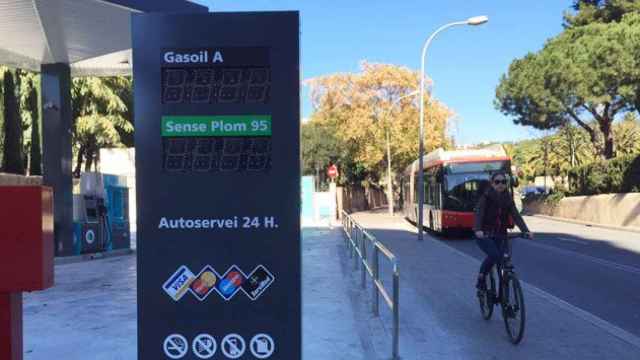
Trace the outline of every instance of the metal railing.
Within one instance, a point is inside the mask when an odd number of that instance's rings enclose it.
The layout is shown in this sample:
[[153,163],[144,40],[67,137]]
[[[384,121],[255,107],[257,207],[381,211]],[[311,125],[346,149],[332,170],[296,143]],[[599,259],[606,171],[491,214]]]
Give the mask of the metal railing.
[[[372,280],[373,306],[372,304],[374,316],[379,316],[379,299],[381,295],[391,310],[393,315],[393,332],[392,359],[399,359],[399,276],[398,263],[395,255],[349,215],[344,211],[342,211],[342,223],[345,236],[345,242],[350,252],[350,257],[354,259],[354,267],[356,271],[360,266],[361,274],[361,287],[366,290],[366,274],[369,274]],[[381,252],[391,263],[393,271],[393,288],[391,297],[384,287],[383,283],[380,277],[379,264],[379,255]],[[370,257],[368,256],[367,243],[369,243],[373,252]]]

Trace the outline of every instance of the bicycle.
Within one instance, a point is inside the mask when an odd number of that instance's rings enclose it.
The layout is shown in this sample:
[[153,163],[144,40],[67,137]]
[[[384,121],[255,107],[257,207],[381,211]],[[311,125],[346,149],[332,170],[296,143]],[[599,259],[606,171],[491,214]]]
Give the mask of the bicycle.
[[[521,234],[515,235],[509,234],[505,242],[506,249],[502,261],[494,266],[485,278],[485,283],[484,290],[478,290],[478,298],[482,315],[485,320],[491,319],[493,312],[494,306],[499,304],[502,309],[502,315],[505,325],[506,331],[509,336],[512,343],[517,345],[522,339],[524,335],[526,315],[524,299],[522,289],[513,265],[511,261],[511,245],[510,240],[516,238],[522,238]],[[499,282],[498,294],[496,297],[496,269]]]

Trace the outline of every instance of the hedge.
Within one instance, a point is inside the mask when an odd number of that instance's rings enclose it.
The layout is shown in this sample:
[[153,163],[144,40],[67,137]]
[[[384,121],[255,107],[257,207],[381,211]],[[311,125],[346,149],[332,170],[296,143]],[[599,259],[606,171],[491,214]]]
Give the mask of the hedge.
[[569,171],[570,194],[574,195],[591,195],[607,193],[617,193],[640,192],[640,156],[633,155],[631,156],[625,156],[607,160],[600,160],[589,164],[574,168]]

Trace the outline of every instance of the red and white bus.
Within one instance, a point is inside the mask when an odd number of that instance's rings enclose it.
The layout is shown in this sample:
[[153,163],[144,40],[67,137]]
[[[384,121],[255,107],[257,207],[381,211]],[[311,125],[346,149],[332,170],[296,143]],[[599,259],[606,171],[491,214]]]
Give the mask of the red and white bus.
[[[424,226],[436,232],[443,233],[453,229],[472,229],[474,222],[474,208],[480,196],[489,184],[490,176],[496,172],[504,172],[510,180],[509,191],[513,197],[514,179],[511,172],[511,159],[500,144],[485,148],[470,150],[462,150],[446,151],[439,148],[423,157],[424,175],[425,201],[423,205]],[[401,182],[401,203],[405,217],[409,220],[417,224],[418,214],[418,159],[405,170]]]

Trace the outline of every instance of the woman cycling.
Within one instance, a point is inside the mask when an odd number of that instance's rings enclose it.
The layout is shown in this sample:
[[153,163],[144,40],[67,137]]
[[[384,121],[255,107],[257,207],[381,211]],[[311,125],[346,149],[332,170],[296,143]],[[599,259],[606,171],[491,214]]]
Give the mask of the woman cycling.
[[474,230],[478,246],[488,255],[480,267],[476,287],[482,291],[485,283],[485,277],[494,265],[500,261],[506,251],[507,237],[507,230],[510,226],[510,217],[522,232],[524,236],[532,239],[533,235],[529,230],[522,217],[517,210],[511,194],[507,190],[508,186],[507,175],[503,172],[496,172],[491,177],[491,185],[487,190],[480,198],[475,210],[475,219]]

